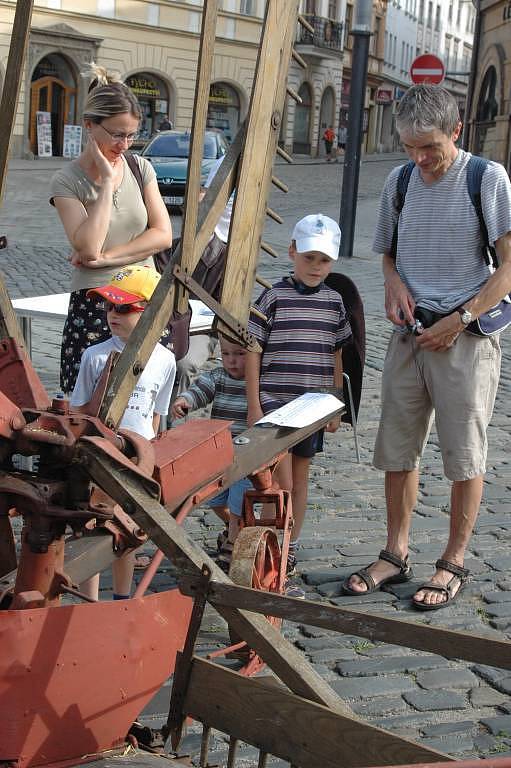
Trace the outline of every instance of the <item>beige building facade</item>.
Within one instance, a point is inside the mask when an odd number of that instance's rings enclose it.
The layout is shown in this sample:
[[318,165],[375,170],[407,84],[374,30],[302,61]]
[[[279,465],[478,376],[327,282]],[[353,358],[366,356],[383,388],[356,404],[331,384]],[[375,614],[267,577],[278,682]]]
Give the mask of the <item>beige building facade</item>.
[[[185,130],[191,128],[202,11],[200,0],[36,0],[11,150],[13,157],[35,157],[42,152],[38,122],[46,120],[46,134],[52,155],[63,155],[68,126],[79,126],[88,83],[80,74],[93,60],[111,71],[117,71],[137,95],[142,108],[141,140],[147,140],[166,119],[176,128]],[[321,136],[326,124],[333,124],[336,130],[341,95],[344,0],[302,0],[302,10],[313,26],[313,34],[297,26],[296,46],[307,64],[305,71],[294,61],[290,64],[289,83],[302,97],[301,105],[289,97],[285,105],[280,140],[287,150],[315,154],[322,149]],[[208,114],[208,127],[221,129],[230,141],[247,113],[266,0],[224,0],[220,4]],[[15,9],[15,0],[0,0],[0,85],[3,82]]]
[[511,0],[481,0],[480,9],[479,28],[476,32],[474,72],[470,101],[468,146],[473,153],[484,156],[502,163],[511,175]]

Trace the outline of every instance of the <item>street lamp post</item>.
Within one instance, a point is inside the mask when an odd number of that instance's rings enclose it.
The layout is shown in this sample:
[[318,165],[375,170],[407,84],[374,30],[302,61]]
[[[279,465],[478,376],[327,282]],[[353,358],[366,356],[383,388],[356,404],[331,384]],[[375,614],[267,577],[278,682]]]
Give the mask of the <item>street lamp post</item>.
[[361,148],[363,129],[363,120],[368,62],[369,44],[371,33],[371,25],[373,0],[357,0],[353,27],[350,33],[354,38],[352,58],[352,73],[350,89],[350,103],[348,115],[346,151],[344,157],[344,161],[340,216],[339,222],[342,234],[341,247],[341,257],[351,259],[353,250],[359,177]]

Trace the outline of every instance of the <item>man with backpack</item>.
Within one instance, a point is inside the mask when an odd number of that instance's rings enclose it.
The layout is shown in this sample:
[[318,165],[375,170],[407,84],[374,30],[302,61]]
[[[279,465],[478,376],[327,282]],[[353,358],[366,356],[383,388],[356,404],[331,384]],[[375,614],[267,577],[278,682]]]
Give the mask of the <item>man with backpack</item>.
[[[413,596],[413,605],[420,610],[436,610],[453,602],[469,576],[463,560],[481,502],[487,450],[487,429],[492,413],[500,372],[499,332],[510,322],[509,305],[502,301],[511,290],[511,184],[503,166],[475,158],[455,145],[462,128],[455,99],[443,88],[426,84],[411,87],[400,101],[396,121],[403,147],[414,164],[394,169],[386,181],[382,195],[373,250],[383,254],[386,317],[395,325],[386,356],[382,382],[382,409],[374,456],[374,466],[384,470],[388,533],[386,547],[375,562],[348,577],[343,584],[344,594],[364,595],[381,588],[385,584],[406,582],[414,576],[408,556],[408,539],[412,513],[417,498],[420,460],[434,414],[446,478],[452,481],[449,538],[430,581],[420,586]],[[495,267],[487,255],[494,247]]]

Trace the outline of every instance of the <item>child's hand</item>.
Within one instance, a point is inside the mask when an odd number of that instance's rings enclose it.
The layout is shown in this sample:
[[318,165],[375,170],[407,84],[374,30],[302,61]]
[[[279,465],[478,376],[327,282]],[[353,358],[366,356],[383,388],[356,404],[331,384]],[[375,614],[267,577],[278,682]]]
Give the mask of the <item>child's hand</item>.
[[339,429],[341,422],[341,417],[340,415],[336,415],[328,422],[325,428],[325,431],[331,433],[335,432]]
[[182,397],[178,397],[174,402],[171,409],[171,414],[173,418],[183,418],[186,416],[190,406],[186,399]]
[[249,427],[253,426],[255,422],[256,422],[264,416],[262,409],[260,406],[256,407],[249,407],[247,413],[247,423]]

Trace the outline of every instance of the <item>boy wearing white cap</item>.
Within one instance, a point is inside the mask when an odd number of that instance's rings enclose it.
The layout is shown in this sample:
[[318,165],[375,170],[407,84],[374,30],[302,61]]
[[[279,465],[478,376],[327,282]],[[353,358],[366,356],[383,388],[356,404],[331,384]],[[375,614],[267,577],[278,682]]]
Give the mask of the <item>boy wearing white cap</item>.
[[[87,294],[97,295],[104,299],[108,325],[112,334],[111,338],[87,348],[83,354],[75,386],[70,399],[71,406],[74,410],[86,412],[107,361],[111,352],[121,352],[138,322],[160,279],[160,275],[151,267],[134,265],[125,267],[113,275],[108,285],[92,289]],[[130,397],[120,425],[149,439],[153,438],[158,430],[160,418],[167,415],[176,371],[176,364],[174,354],[158,342],[149,359]],[[114,599],[129,598],[135,561],[135,552],[128,552],[113,563]],[[99,573],[80,586],[83,591],[97,599],[99,588]]]
[[[255,304],[266,319],[251,315],[249,327],[262,348],[262,353],[248,352],[246,363],[246,380],[249,425],[302,394],[333,386],[342,388],[342,347],[351,339],[351,329],[340,294],[325,285],[324,281],[338,258],[341,236],[340,229],[334,220],[322,214],[304,216],[295,226],[289,248],[289,256],[294,266],[293,273],[263,292]],[[323,448],[323,429],[292,448],[289,455],[281,462],[277,470],[277,479],[281,487],[292,492],[294,523],[288,563],[288,575],[294,573],[296,561],[295,552],[307,505],[309,467],[311,458]],[[341,418],[334,418],[326,427],[327,431],[337,431]]]

